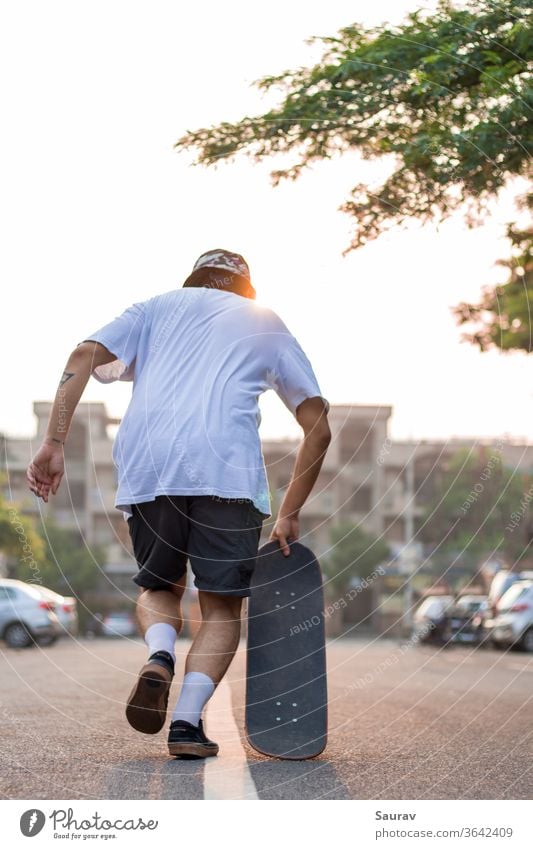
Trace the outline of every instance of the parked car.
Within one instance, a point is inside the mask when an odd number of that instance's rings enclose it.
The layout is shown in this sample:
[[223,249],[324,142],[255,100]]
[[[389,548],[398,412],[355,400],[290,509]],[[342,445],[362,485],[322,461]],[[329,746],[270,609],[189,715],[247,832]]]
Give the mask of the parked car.
[[448,612],[451,637],[451,641],[455,643],[460,643],[477,644],[480,640],[482,635],[479,626],[479,622],[477,615],[487,604],[487,596],[466,594],[457,599],[455,603]]
[[55,612],[65,635],[75,636],[78,634],[78,623],[77,602],[75,598],[71,597],[65,597],[47,588],[39,587],[40,591],[45,599],[52,601],[55,605]]
[[492,580],[488,595],[488,599],[493,617],[497,615],[497,610],[498,602],[511,586],[518,581],[533,577],[527,573],[513,572],[505,569],[498,571]]
[[135,636],[139,633],[133,614],[126,612],[117,612],[105,615],[102,622],[101,632],[103,636],[116,637],[124,637]]
[[492,619],[486,621],[485,625],[493,644],[497,646],[515,646],[533,652],[533,580],[522,580],[514,582],[497,604],[497,615]]
[[43,596],[41,588],[21,581],[8,579],[0,579],[0,636],[10,648],[25,648],[37,643],[49,645],[57,639],[62,631],[55,609],[55,602]]
[[449,595],[433,595],[424,599],[416,610],[413,617],[413,635],[417,637],[420,642],[444,644],[450,639],[450,633],[448,612],[453,603],[453,597]]

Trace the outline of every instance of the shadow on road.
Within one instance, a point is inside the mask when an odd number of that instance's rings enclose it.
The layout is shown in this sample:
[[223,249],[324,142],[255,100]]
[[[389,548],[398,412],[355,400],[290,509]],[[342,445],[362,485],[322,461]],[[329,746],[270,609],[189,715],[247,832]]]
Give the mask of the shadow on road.
[[[163,760],[159,757],[127,760],[111,768],[107,776],[107,789],[101,798],[118,799],[181,799],[202,800],[204,796],[204,761]],[[247,764],[260,799],[314,799],[349,799],[350,795],[340,778],[334,765],[327,760],[319,758],[307,761],[287,761],[249,757]]]
[[297,799],[334,799],[343,800],[351,798],[346,788],[340,778],[334,765],[326,759],[319,758],[303,761],[293,761],[269,759],[259,759],[252,757],[248,757],[248,766],[259,797],[266,800],[282,799],[286,800]]
[[126,760],[110,770],[107,782],[107,794],[102,798],[117,799],[187,799],[198,800],[203,799],[204,776],[204,761],[164,760],[160,757]]

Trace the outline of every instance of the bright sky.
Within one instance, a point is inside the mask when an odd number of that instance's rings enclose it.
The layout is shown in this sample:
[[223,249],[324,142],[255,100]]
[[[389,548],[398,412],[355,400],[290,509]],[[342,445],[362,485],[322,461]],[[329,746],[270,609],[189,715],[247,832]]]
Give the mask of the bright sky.
[[[461,300],[476,299],[482,285],[505,279],[495,260],[506,253],[502,233],[512,210],[504,203],[484,228],[468,232],[460,219],[439,229],[415,226],[382,239],[345,258],[340,255],[350,239],[350,219],[337,210],[353,185],[373,171],[354,156],[321,164],[295,182],[272,189],[268,175],[276,160],[256,166],[244,157],[208,170],[191,167],[191,156],[173,151],[173,143],[187,130],[259,113],[273,102],[250,86],[258,77],[315,61],[320,49],[303,43],[310,35],[330,35],[356,19],[368,25],[401,18],[404,11],[434,4],[391,0],[290,3],[273,0],[262,7],[238,0],[192,4],[122,0],[81,2],[28,0],[5,5],[0,35],[1,103],[4,131],[0,139],[2,253],[0,263],[6,307],[2,324],[3,397],[0,430],[16,436],[33,432],[32,400],[51,398],[71,348],[133,303],[180,285],[200,253],[217,246],[242,253],[249,261],[260,301],[278,311],[310,356],[324,393],[334,403],[393,404],[392,436],[422,438],[472,435],[529,437],[532,418],[531,362],[522,355],[481,354],[461,340],[449,308]],[[131,386],[102,386],[91,380],[83,400],[104,400],[113,416],[124,413]],[[289,415],[275,396],[263,403],[263,435],[276,436],[294,431]]]

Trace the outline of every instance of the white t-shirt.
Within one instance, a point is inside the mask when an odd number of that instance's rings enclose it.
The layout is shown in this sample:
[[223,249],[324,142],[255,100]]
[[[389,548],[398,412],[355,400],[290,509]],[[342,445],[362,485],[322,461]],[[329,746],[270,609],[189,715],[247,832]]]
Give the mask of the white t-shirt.
[[275,313],[242,296],[227,291],[205,288],[176,289],[130,307],[122,315],[85,339],[102,343],[117,359],[92,371],[95,378],[104,384],[119,380],[133,381],[132,396],[113,445],[113,459],[119,475],[115,506],[131,516],[131,504],[153,500],[159,495],[215,495],[224,498],[249,498],[260,511],[270,516],[270,497],[258,431],[259,419],[258,398],[265,390],[274,389],[293,414],[304,399],[322,395],[311,366],[295,338]]

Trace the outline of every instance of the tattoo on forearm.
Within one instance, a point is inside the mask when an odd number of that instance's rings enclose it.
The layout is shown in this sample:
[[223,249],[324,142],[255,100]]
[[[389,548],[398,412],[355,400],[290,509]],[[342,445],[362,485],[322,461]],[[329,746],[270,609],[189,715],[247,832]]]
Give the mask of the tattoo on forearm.
[[68,372],[64,371],[59,384],[60,387],[64,385],[70,378],[74,376],[75,373]]

